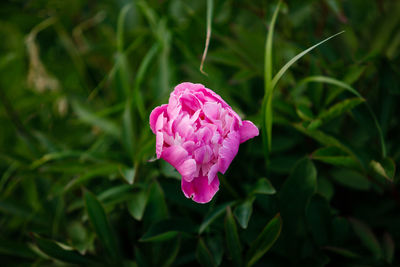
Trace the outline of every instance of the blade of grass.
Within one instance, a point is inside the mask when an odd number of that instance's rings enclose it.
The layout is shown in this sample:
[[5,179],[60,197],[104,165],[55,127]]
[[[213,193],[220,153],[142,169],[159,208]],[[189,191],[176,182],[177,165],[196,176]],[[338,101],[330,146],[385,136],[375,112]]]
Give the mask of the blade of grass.
[[255,263],[271,248],[279,237],[282,229],[282,220],[280,214],[278,213],[265,227],[254,242],[251,245],[247,254],[247,260],[246,266],[249,267]]
[[348,91],[357,96],[360,98],[364,99],[356,90],[346,83],[330,77],[322,76],[311,76],[304,79],[299,82],[299,85],[311,82],[316,82],[325,83],[337,86],[347,90]]
[[[365,100],[356,90],[348,84],[333,78],[328,77],[324,76],[310,76],[300,81],[300,84],[303,84],[311,82],[316,82],[325,83],[337,86],[343,88],[351,93],[364,100]],[[382,157],[385,158],[387,154],[386,149],[386,145],[384,139],[382,130],[378,121],[372,109],[369,104],[365,101],[364,102],[373,120],[376,127],[378,133],[381,146],[381,149]],[[331,38],[335,36],[330,37]]]
[[128,12],[132,6],[132,4],[126,4],[122,9],[120,12],[118,19],[117,30],[117,46],[118,52],[122,53],[124,50],[124,26],[125,18]]
[[365,167],[362,160],[361,159],[352,149],[345,145],[334,137],[316,129],[313,130],[305,128],[301,123],[295,123],[291,125],[295,128],[295,129],[304,134],[314,139],[320,143],[326,146],[334,146],[340,149],[345,152],[350,156],[363,167]]
[[86,191],[84,195],[86,210],[90,221],[99,239],[103,245],[113,264],[114,263],[119,263],[120,259],[120,255],[117,242],[116,237],[102,205],[96,197],[95,195],[88,191]]
[[302,57],[308,53],[312,50],[326,42],[335,37],[345,32],[343,31],[340,32],[335,34],[312,46],[300,53],[294,57],[287,63],[282,67],[274,77],[271,84],[272,89],[274,88],[280,79],[288,69]]
[[263,103],[264,116],[263,125],[263,140],[265,155],[268,160],[268,154],[271,149],[272,121],[272,107],[270,97],[271,99],[273,87],[271,87],[272,77],[272,44],[275,24],[280,7],[282,1],[279,1],[277,6],[275,10],[270,24],[266,42],[265,50],[264,67],[264,81],[265,93]]
[[159,49],[159,44],[154,44],[145,56],[141,63],[137,72],[136,78],[133,91],[133,95],[136,101],[136,105],[142,120],[145,120],[145,108],[143,102],[141,93],[139,89],[142,82],[145,74],[151,62],[155,56]]
[[[267,70],[265,74],[266,79],[265,80],[266,94],[265,114],[264,121],[265,119],[267,137],[266,138],[268,152],[271,149],[272,131],[273,118],[272,113],[272,100],[273,90],[280,79],[291,66],[295,63],[302,57],[308,53],[315,48],[344,32],[343,31],[329,37],[305,50],[294,57],[281,68],[278,72],[273,78],[270,83],[268,79],[270,76]],[[266,67],[268,67],[268,64],[273,64],[269,61],[271,60],[272,48],[267,45],[270,40],[270,38],[267,39],[266,54]],[[271,32],[268,37],[271,35],[271,40],[273,36]],[[265,140],[265,137],[262,139]],[[279,4],[277,8],[279,8]]]
[[208,75],[203,69],[205,59],[207,55],[209,45],[210,41],[212,27],[212,23],[213,5],[213,0],[207,0],[207,17],[206,21],[207,25],[206,37],[205,46],[201,61],[200,68],[200,72],[206,75]]
[[268,97],[271,92],[273,88],[271,85],[272,79],[272,43],[274,34],[274,30],[277,17],[280,8],[281,2],[280,0],[275,10],[270,24],[266,42],[265,51],[265,59],[264,57],[265,63],[264,73],[265,83],[265,92],[267,96]]

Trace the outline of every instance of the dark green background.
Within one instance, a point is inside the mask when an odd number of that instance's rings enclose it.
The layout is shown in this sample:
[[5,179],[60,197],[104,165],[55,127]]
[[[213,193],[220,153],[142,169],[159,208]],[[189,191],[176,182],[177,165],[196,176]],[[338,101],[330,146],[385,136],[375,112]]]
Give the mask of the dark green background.
[[[212,35],[203,75],[199,70],[206,34],[207,1],[192,0],[110,1],[13,0],[0,2],[0,265],[5,266],[101,265],[114,266],[215,266],[243,266],[384,266],[399,265],[400,227],[400,194],[395,166],[400,160],[399,124],[400,74],[400,1],[378,0],[296,0],[283,2],[276,22],[272,53],[273,75],[294,56],[316,43],[340,31],[345,32],[308,53],[287,71],[275,88],[272,102],[273,116],[272,147],[265,146],[261,135],[241,145],[239,152],[226,174],[220,177],[220,190],[209,204],[198,204],[184,197],[177,172],[162,160],[155,161],[155,137],[149,129],[148,116],[153,108],[167,101],[173,87],[183,81],[202,83],[219,94],[244,118],[251,120],[262,130],[264,111],[264,61],[266,36],[277,1],[253,1],[225,0],[213,1]],[[336,85],[325,82],[303,82],[309,76],[322,76],[336,79]],[[344,86],[352,86],[363,98],[354,95]],[[380,141],[379,130],[384,141],[385,154]]]

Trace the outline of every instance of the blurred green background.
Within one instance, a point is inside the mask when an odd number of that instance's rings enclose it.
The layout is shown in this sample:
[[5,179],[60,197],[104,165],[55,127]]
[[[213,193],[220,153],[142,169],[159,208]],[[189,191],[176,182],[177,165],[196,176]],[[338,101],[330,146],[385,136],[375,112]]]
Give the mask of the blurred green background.
[[[316,43],[340,31],[345,32],[305,55],[285,73],[272,94],[273,127],[271,149],[266,146],[261,135],[243,144],[225,176],[220,174],[221,189],[210,203],[202,205],[185,198],[180,188],[180,175],[163,160],[155,161],[155,137],[149,129],[148,116],[154,107],[166,102],[174,86],[183,81],[202,83],[222,96],[240,115],[264,129],[264,61],[266,36],[278,1],[200,0],[101,1],[11,0],[0,2],[0,261],[2,266],[60,266],[73,264],[83,266],[219,266],[398,266],[400,238],[400,191],[395,166],[400,160],[399,124],[400,66],[400,2],[386,0],[294,0],[282,2],[276,23],[272,54],[272,75],[297,54]],[[212,33],[203,75],[199,70],[207,29],[207,5],[212,14]]]

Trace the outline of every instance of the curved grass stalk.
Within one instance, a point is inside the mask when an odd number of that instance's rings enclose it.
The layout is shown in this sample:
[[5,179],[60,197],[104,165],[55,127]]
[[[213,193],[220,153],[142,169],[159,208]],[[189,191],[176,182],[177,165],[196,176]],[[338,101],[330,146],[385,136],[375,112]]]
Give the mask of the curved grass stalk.
[[[364,100],[365,100],[355,89],[346,83],[343,82],[336,79],[324,76],[310,76],[300,81],[300,85],[301,84],[312,82],[316,82],[325,83],[337,86],[343,88],[348,91],[360,98]],[[372,109],[369,104],[365,101],[364,102],[373,120],[378,133],[380,142],[381,148],[382,157],[385,158],[387,154],[386,150],[386,146],[383,135],[382,130],[376,117]]]
[[206,75],[208,74],[203,70],[203,68],[205,59],[207,55],[209,45],[210,41],[212,27],[212,23],[213,5],[213,0],[207,0],[207,22],[206,20],[207,26],[206,37],[205,46],[201,61],[200,68],[200,72]]
[[272,44],[274,32],[275,24],[280,7],[282,1],[279,1],[277,6],[272,17],[266,41],[264,63],[264,86],[265,91],[262,108],[264,112],[262,127],[263,127],[263,134],[262,136],[266,157],[268,160],[268,155],[271,148],[272,132],[272,107],[271,103],[272,93],[273,88],[271,87],[272,79]]
[[338,33],[314,45],[300,53],[294,57],[281,68],[272,79],[272,45],[274,30],[276,19],[280,9],[281,1],[279,1],[271,20],[270,27],[267,37],[265,49],[265,67],[264,71],[265,93],[262,107],[263,113],[263,137],[264,149],[267,160],[269,156],[269,151],[271,151],[273,118],[272,111],[272,103],[273,91],[276,86],[278,82],[288,69],[302,57],[308,53],[315,48],[344,32],[344,31]]

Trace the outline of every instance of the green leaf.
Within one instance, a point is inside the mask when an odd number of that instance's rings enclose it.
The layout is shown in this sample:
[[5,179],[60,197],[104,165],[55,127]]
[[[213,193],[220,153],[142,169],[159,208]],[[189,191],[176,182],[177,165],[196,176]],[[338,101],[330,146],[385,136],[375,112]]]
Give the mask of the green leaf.
[[80,120],[92,126],[98,127],[98,128],[102,130],[106,133],[118,139],[119,139],[121,135],[121,131],[117,124],[111,121],[101,117],[97,115],[93,112],[83,106],[82,104],[75,100],[73,100],[72,102],[71,100],[72,107],[75,113],[76,113]]
[[94,235],[90,237],[89,237],[88,233],[87,228],[85,228],[81,222],[77,221],[73,221],[73,222],[68,224],[66,228],[68,234],[68,238],[71,240],[70,242],[74,248],[76,248],[81,254],[85,254],[86,252],[93,244]]
[[361,65],[358,64],[351,66],[347,71],[344,78],[343,79],[344,82],[350,85],[354,83],[359,80],[359,79],[365,71],[367,69],[367,65]]
[[250,197],[252,198],[247,199],[243,202],[235,207],[234,211],[234,215],[238,222],[240,226],[244,229],[246,229],[248,225],[253,209],[253,203],[255,199],[255,197]]
[[122,175],[125,180],[130,184],[133,184],[134,182],[136,172],[135,168],[126,168],[122,170],[121,171]]
[[97,199],[95,195],[88,191],[86,191],[84,196],[85,200],[86,209],[91,223],[97,235],[104,247],[108,255],[109,255],[113,262],[119,261],[120,259],[118,244],[110,224],[106,215],[104,209],[101,204]]
[[359,173],[355,171],[347,169],[339,169],[332,171],[332,176],[336,182],[337,182],[344,186],[354,189],[364,191],[370,190],[371,184],[367,178]]
[[282,221],[280,215],[281,214],[277,214],[266,226],[256,240],[252,243],[246,256],[246,266],[251,266],[259,260],[273,245],[278,238],[280,234],[282,227]]
[[[354,88],[347,84],[341,81],[337,80],[333,78],[322,76],[310,76],[312,77],[308,77],[300,82],[300,84],[310,82],[318,82],[325,83],[337,86],[342,88],[350,92],[356,96],[363,99],[363,98]],[[381,127],[373,111],[366,101],[365,103],[367,108],[373,120],[377,130],[379,136],[381,147],[382,156],[386,158],[386,147]]]
[[392,262],[394,257],[395,245],[393,239],[389,233],[387,232],[385,232],[383,236],[383,247],[384,257],[387,263],[388,262],[390,265]]
[[11,215],[15,217],[23,219],[26,223],[31,222],[31,221],[42,226],[48,227],[49,222],[48,218],[47,218],[41,214],[32,210],[29,206],[25,206],[13,201],[4,201],[0,200],[0,213],[4,214]]
[[[97,199],[102,202],[103,202],[106,207],[109,205],[113,205],[127,200],[128,198],[129,200],[133,190],[135,188],[131,186],[126,184],[121,184],[123,185],[120,185],[109,188],[97,195]],[[71,204],[68,208],[67,211],[69,212],[81,208],[85,206],[84,200],[79,199]]]
[[357,162],[354,159],[354,158],[347,155],[341,150],[336,147],[325,147],[318,149],[312,153],[311,157],[312,159],[321,161],[325,163],[331,164],[337,166],[348,167],[355,168],[359,166]]
[[74,264],[85,265],[94,265],[93,261],[73,250],[68,250],[63,247],[68,247],[65,244],[62,248],[59,243],[43,238],[38,235],[34,235],[35,241],[40,250],[50,257],[61,261]]
[[165,177],[172,178],[176,179],[180,181],[182,177],[178,171],[171,165],[167,162],[163,160],[161,160],[159,164],[160,164],[161,168],[160,169],[161,172]]
[[218,266],[222,263],[224,252],[225,254],[224,243],[224,239],[222,235],[222,232],[219,233],[215,235],[208,235],[205,239],[205,243],[206,243],[209,250],[214,259],[215,264]]
[[329,201],[330,201],[334,194],[334,187],[331,181],[323,177],[319,177],[318,180],[317,192],[324,197]]
[[353,259],[360,258],[360,255],[357,254],[347,249],[337,247],[327,246],[326,246],[322,248],[324,249],[333,252],[336,254],[340,255],[344,257]]
[[101,177],[108,176],[111,174],[119,172],[119,171],[121,167],[120,165],[112,164],[102,164],[101,166],[97,165],[93,168],[90,169],[86,172],[80,176],[72,180],[63,188],[61,193],[65,193],[88,181],[89,180],[97,177]]
[[356,97],[358,98],[352,98],[346,99],[338,103],[337,103],[331,107],[329,109],[322,112],[318,115],[318,119],[322,121],[322,123],[324,123],[335,118],[352,109],[365,101],[363,98]]
[[181,238],[179,235],[177,239],[172,240],[172,244],[168,243],[168,248],[164,250],[162,255],[160,255],[162,260],[162,262],[161,266],[171,266],[174,262],[179,252],[181,245]]
[[294,123],[296,124],[292,124],[293,127],[304,134],[314,139],[318,142],[328,147],[333,146],[334,146],[345,152],[354,159],[355,162],[361,162],[358,158],[356,154],[346,145],[344,144],[334,137],[327,134],[319,130],[313,130],[305,128],[302,124],[298,123]]
[[233,265],[237,266],[241,266],[242,264],[242,248],[237,230],[236,224],[231,211],[229,205],[226,209],[225,226],[225,230],[226,242],[229,253],[232,260]]
[[329,244],[329,239],[331,232],[331,222],[332,218],[331,213],[331,208],[327,200],[322,195],[315,194],[312,198],[308,207],[306,211],[306,219],[308,228],[313,238],[315,243],[320,247]]
[[382,256],[382,252],[381,247],[375,235],[372,231],[368,225],[358,220],[353,218],[348,219],[353,227],[354,231],[361,241],[364,246],[371,251],[375,259],[380,259]]
[[145,225],[150,225],[162,220],[166,219],[168,216],[168,208],[165,199],[164,192],[162,188],[158,182],[154,182],[150,185],[149,192],[148,201],[146,207],[145,215],[143,219]]
[[251,192],[253,194],[259,194],[272,195],[276,193],[276,191],[272,184],[271,183],[267,178],[260,178],[256,183],[252,189]]
[[297,115],[303,120],[306,121],[310,121],[314,119],[314,115],[311,110],[307,105],[301,105],[301,104],[297,106],[296,111]]
[[284,220],[286,229],[287,229],[293,233],[297,230],[297,225],[301,222],[312,196],[316,193],[317,185],[317,172],[312,161],[307,158],[305,158],[298,161],[289,177],[283,185],[279,195],[279,202],[281,209],[282,220]]
[[9,240],[0,239],[0,255],[8,255],[26,259],[33,259],[37,258],[37,256],[26,244]]
[[182,219],[167,219],[158,222],[152,225],[149,229],[142,237],[140,240],[142,242],[155,242],[167,240],[175,236],[179,232],[183,233],[192,234],[196,232],[196,228],[194,224],[190,221]]
[[209,267],[217,266],[215,263],[214,258],[209,250],[206,245],[202,238],[199,238],[197,247],[196,251],[196,255],[198,262],[202,265],[200,266]]
[[390,158],[387,157],[385,158],[379,162],[372,160],[370,163],[371,168],[378,174],[383,177],[392,182],[394,182],[393,181],[395,174],[395,165],[394,161]]
[[148,200],[149,194],[147,190],[140,190],[138,191],[133,193],[133,195],[131,199],[127,201],[127,204],[128,210],[132,217],[139,221],[142,219],[146,206]]
[[63,152],[59,152],[49,153],[44,155],[40,158],[32,162],[31,166],[30,164],[30,169],[34,170],[35,169],[50,161],[57,160],[65,159],[70,158],[78,158],[82,156],[83,154],[82,152],[74,151],[61,151]]
[[111,187],[100,193],[97,198],[98,198],[98,200],[103,202],[103,201],[107,200],[111,202],[113,202],[114,199],[118,198],[123,195],[128,193],[128,192],[132,191],[133,187],[129,185],[125,184],[121,184],[113,187]]
[[223,204],[222,204],[211,210],[206,216],[199,228],[199,234],[203,233],[213,221],[214,221],[220,216],[223,214],[226,208],[226,207],[230,206],[235,202],[228,202]]

